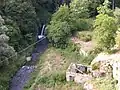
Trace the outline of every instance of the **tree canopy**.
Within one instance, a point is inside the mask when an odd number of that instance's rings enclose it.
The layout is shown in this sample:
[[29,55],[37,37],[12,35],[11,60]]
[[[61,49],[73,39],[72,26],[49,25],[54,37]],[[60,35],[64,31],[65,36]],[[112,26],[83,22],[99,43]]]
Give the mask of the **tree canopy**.
[[114,18],[109,16],[106,14],[99,14],[96,18],[94,27],[94,29],[95,27],[94,32],[93,36],[94,34],[94,40],[95,38],[98,47],[104,49],[109,49],[115,45],[115,38],[117,27],[116,23]]
[[10,44],[8,44],[9,38],[6,34],[6,33],[8,30],[8,29],[4,24],[4,19],[2,19],[1,15],[0,17],[0,67],[7,65],[8,65],[11,60],[13,60],[13,58],[9,58],[12,56],[16,54],[14,48],[8,45]]

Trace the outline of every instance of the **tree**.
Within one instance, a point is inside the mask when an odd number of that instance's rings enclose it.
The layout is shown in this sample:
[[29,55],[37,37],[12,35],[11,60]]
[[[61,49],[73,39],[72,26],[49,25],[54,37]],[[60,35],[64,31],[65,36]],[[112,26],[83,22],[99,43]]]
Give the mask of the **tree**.
[[48,36],[49,39],[53,46],[56,47],[65,48],[67,46],[68,42],[68,38],[70,35],[70,31],[71,33],[70,28],[67,22],[56,21],[52,21],[51,20],[50,25],[47,26]]
[[115,6],[120,8],[120,0],[115,0]]
[[114,46],[115,42],[115,38],[117,27],[116,23],[114,18],[109,16],[106,14],[99,14],[96,18],[94,27],[95,29],[94,30],[94,34],[93,35],[95,36],[93,36],[96,42],[98,47],[103,49],[106,50],[104,49],[109,49]]
[[103,5],[104,0],[88,0],[89,3],[88,4],[89,13],[90,17],[93,17],[97,15],[98,14],[97,11],[97,7],[99,7],[102,3]]
[[116,8],[114,12],[114,15],[117,20],[117,23],[120,27],[120,8]]
[[62,21],[66,21],[69,22],[70,20],[70,13],[69,8],[65,5],[63,6],[61,6],[56,13],[53,14],[52,19],[52,20],[57,21],[59,21],[57,20],[64,22]]
[[9,64],[10,60],[13,60],[13,58],[10,58],[11,56],[16,54],[14,48],[8,45],[10,44],[8,44],[9,38],[6,34],[6,32],[8,29],[4,24],[3,26],[4,21],[1,17],[0,15],[0,67],[4,66]]
[[110,8],[110,4],[109,0],[105,0],[102,6],[101,4],[97,9],[99,14],[107,14],[111,16],[113,16],[113,12]]
[[89,4],[88,0],[73,0],[73,1],[70,6],[71,14],[72,18],[78,18],[76,19],[81,18],[88,18],[89,16],[89,11],[88,6],[89,8]]
[[[29,44],[35,40],[31,40],[30,42],[30,37],[29,38],[28,34],[33,36],[31,37],[34,37],[35,36],[37,31],[35,30],[37,30],[36,19],[36,14],[35,9],[32,4],[31,0],[10,0],[6,2],[5,9],[4,9],[6,17],[12,20],[16,23],[17,23],[18,26],[21,32],[23,39],[24,40],[26,40]],[[27,44],[21,43],[25,46]]]

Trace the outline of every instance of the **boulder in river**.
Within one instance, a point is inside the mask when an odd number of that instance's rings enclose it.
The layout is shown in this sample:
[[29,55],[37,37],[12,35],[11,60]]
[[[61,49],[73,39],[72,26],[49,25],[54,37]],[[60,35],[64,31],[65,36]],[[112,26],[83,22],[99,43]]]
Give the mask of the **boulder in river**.
[[26,61],[28,62],[31,61],[31,57],[26,57]]

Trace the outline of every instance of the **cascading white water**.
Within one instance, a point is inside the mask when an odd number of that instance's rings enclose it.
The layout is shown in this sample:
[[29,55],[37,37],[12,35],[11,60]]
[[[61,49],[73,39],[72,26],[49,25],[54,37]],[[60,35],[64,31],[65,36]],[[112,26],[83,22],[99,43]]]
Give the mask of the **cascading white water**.
[[39,34],[38,37],[40,39],[44,37],[44,35],[45,25],[43,25],[41,32],[40,36]]
[[41,33],[42,36],[43,34],[45,29],[45,25],[43,25]]

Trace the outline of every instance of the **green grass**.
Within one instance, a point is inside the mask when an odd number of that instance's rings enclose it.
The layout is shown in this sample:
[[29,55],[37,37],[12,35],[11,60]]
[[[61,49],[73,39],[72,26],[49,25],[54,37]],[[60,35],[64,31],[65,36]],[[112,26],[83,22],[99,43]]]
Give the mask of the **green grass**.
[[111,79],[113,78],[107,77],[103,77],[105,78],[97,78],[89,82],[93,84],[93,85],[96,89],[97,90],[116,90],[116,86],[115,88],[116,83],[115,80]]
[[[38,87],[43,88],[40,90],[47,90],[44,88],[49,88],[49,90],[62,90],[59,88],[63,88],[63,90],[69,90],[69,87],[74,88],[74,89],[71,90],[83,90],[81,85],[73,84],[72,83],[70,87],[70,83],[66,82],[65,76],[65,72],[68,67],[72,62],[77,63],[89,64],[90,61],[91,63],[92,58],[88,56],[89,57],[84,57],[80,55],[79,54],[77,51],[70,47],[69,47],[65,49],[58,49],[51,47],[41,56],[40,55],[40,59],[37,64],[37,69],[31,74],[31,78],[29,82],[25,85],[24,90],[34,90],[38,88]],[[80,89],[77,89],[78,88]]]
[[92,31],[79,31],[81,32],[77,32],[77,37],[81,40],[87,42],[92,40]]
[[[31,78],[29,82],[25,85],[24,90],[38,90],[40,88],[42,90],[74,90],[83,90],[83,88],[80,84],[76,84],[73,82],[66,82],[65,76],[65,72],[68,67],[69,66],[71,62],[80,63],[89,65],[89,63],[93,60],[94,56],[95,55],[89,55],[88,57],[84,57],[80,55],[79,55],[77,51],[73,51],[72,47],[71,49],[70,47],[63,50],[64,49],[58,49],[51,47],[49,47],[47,51],[41,56],[40,55],[40,59],[37,64],[37,68],[36,71],[31,74]],[[98,88],[95,90],[116,90],[115,87],[115,81],[111,78],[97,78],[90,81],[89,82],[93,84],[95,88]],[[49,68],[51,69],[48,69]]]

